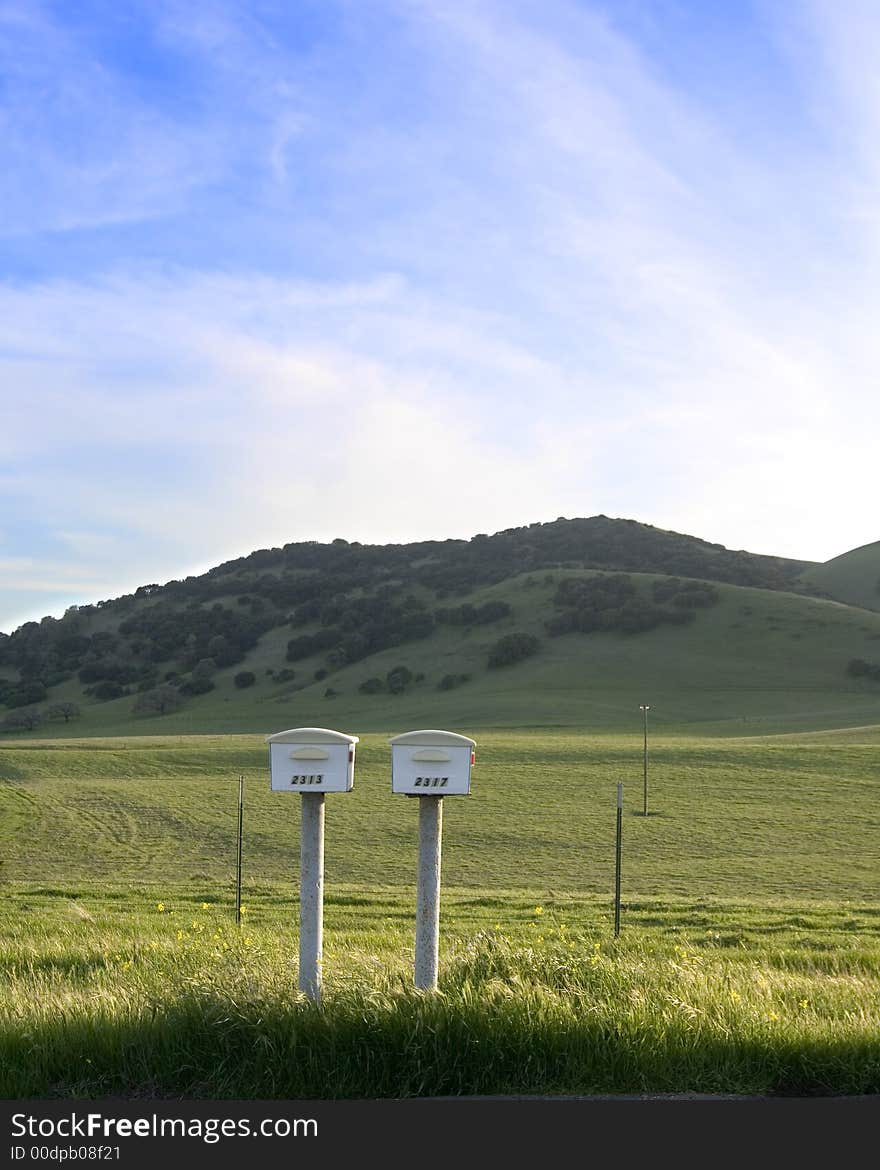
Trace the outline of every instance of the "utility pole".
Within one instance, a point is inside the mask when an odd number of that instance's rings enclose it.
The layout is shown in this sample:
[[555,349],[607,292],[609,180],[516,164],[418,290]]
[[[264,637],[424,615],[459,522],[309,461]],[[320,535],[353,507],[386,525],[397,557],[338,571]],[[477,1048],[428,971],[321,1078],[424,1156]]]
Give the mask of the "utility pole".
[[648,816],[648,791],[647,768],[647,713],[651,706],[643,703],[639,708],[643,714],[643,815]]
[[617,787],[616,841],[614,916],[614,937],[618,937],[620,932],[620,901],[621,879],[622,831],[623,784],[618,782]]
[[237,852],[237,879],[236,902],[236,922],[240,927],[241,921],[242,864],[242,837],[243,815],[243,777],[240,773],[239,778],[238,807],[238,829]]

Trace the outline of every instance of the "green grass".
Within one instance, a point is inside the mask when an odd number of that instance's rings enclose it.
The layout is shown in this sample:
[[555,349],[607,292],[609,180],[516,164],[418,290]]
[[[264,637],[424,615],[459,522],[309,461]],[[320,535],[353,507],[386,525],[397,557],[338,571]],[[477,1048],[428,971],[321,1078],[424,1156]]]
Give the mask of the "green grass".
[[880,542],[875,542],[849,551],[823,564],[813,566],[803,574],[801,580],[805,583],[820,589],[842,602],[872,610],[880,610]]
[[[739,739],[649,736],[649,816],[643,816],[642,730],[629,735],[463,728],[478,741],[471,796],[444,800],[440,983],[436,995],[412,987],[418,802],[390,793],[388,732],[361,737],[354,791],[326,798],[324,997],[318,1006],[297,991],[299,798],[269,791],[267,749],[259,735],[18,742],[0,745],[0,1097],[13,1098],[135,1096],[273,1099],[649,1092],[846,1095],[880,1092],[880,853],[876,759],[880,727]],[[620,936],[613,933],[616,783],[624,783]],[[234,922],[238,773],[245,775],[242,927]]]
[[[844,733],[731,740],[648,734],[648,817],[643,817],[643,736],[480,730],[463,728],[477,743],[471,795],[444,800],[443,874],[451,885],[599,893],[613,888],[617,783],[624,784],[623,887],[641,894],[765,897],[868,898],[876,896],[880,838],[876,809],[878,727]],[[238,775],[245,776],[243,867],[245,881],[297,879],[300,802],[295,794],[269,791],[267,747],[260,736],[221,737],[102,740],[0,745],[0,878],[11,881],[119,880],[198,883],[209,889],[232,879],[237,851]],[[326,798],[326,882],[401,887],[415,880],[418,801],[391,793],[388,735],[366,734],[358,744],[354,791]]]
[[614,937],[606,899],[564,897],[535,903],[518,891],[450,891],[445,899],[438,992],[421,992],[412,986],[412,904],[400,891],[338,890],[326,898],[324,992],[319,1006],[297,991],[295,905],[281,888],[266,886],[257,891],[239,930],[227,905],[203,902],[186,890],[168,890],[161,900],[147,887],[72,894],[60,888],[22,889],[4,900],[0,1091],[3,1098],[131,1096],[258,1099],[331,1099],[429,1096],[686,1092],[800,1095],[850,1095],[880,1092],[880,906],[779,902],[761,908],[710,899],[629,901],[619,938]]

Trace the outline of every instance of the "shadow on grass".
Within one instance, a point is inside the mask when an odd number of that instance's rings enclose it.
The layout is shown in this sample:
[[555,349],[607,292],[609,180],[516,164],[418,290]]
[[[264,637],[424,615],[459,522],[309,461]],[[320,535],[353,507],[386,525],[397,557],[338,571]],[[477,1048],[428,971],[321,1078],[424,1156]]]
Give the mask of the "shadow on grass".
[[412,991],[388,994],[350,992],[318,1006],[300,997],[290,1003],[220,994],[195,994],[118,1019],[100,1015],[52,1018],[7,1029],[1,1043],[0,1098],[19,1099],[126,1097],[217,1099],[312,1099],[316,1100],[525,1095],[725,1094],[815,1097],[866,1095],[880,1093],[880,1046],[863,1042],[751,1039],[688,1027],[660,1018],[648,1026],[616,1025],[584,1008],[555,1018],[544,1013],[529,992],[482,997],[466,986],[447,995]]

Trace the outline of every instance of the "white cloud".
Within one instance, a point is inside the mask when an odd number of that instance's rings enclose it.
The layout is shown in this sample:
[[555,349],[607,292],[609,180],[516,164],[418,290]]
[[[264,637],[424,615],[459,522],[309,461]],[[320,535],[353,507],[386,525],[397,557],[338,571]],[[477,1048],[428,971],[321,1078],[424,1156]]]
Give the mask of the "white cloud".
[[[55,107],[48,120],[82,134],[83,110],[107,104],[93,148],[74,176],[55,138],[40,148],[50,195],[71,180],[75,222],[183,209],[191,186],[244,169],[259,176],[245,191],[270,218],[289,259],[268,275],[234,257],[211,257],[212,271],[176,263],[108,262],[103,274],[0,285],[0,385],[4,386],[0,495],[51,550],[54,576],[86,559],[111,597],[117,580],[167,580],[271,544],[335,537],[380,542],[467,536],[566,515],[622,515],[752,551],[823,560],[875,537],[872,435],[877,431],[876,219],[870,209],[877,167],[870,149],[880,110],[869,66],[880,29],[870,7],[804,4],[791,22],[767,17],[779,40],[763,47],[811,112],[784,141],[743,92],[734,128],[722,108],[698,100],[589,5],[402,2],[376,11],[392,17],[380,67],[343,75],[348,31],[367,19],[356,7],[330,47],[297,56],[241,7],[161,5],[159,33],[207,72],[218,116],[176,125],[100,70],[61,67],[70,43],[34,9],[31,48],[46,34],[47,60],[75,90],[68,123]],[[28,204],[20,187],[21,224],[66,222]],[[10,108],[13,154],[29,125],[20,103]],[[417,83],[408,104],[391,102],[398,78]]]

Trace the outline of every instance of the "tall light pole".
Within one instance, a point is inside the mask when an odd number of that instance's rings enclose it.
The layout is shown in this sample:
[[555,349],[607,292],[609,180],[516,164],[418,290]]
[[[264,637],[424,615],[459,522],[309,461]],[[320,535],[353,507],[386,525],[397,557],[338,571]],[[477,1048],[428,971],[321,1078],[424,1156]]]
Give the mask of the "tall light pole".
[[648,816],[647,761],[647,713],[651,706],[643,703],[639,708],[643,714],[643,727],[644,731],[643,744],[643,815]]

